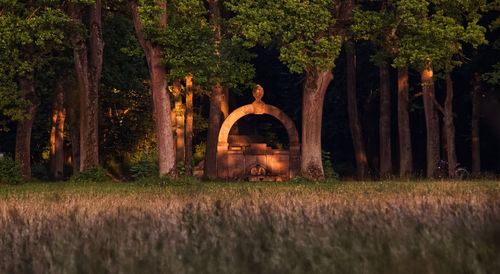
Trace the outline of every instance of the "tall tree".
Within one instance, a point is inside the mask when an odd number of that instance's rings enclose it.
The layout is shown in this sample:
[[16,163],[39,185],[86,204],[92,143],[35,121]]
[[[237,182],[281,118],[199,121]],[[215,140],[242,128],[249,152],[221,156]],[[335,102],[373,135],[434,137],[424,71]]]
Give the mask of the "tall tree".
[[356,60],[355,45],[347,45],[346,56],[347,86],[348,119],[352,137],[355,156],[357,177],[361,180],[367,177],[368,171],[368,162],[362,130],[359,115],[357,103],[356,73]]
[[446,99],[444,109],[444,130],[446,138],[446,149],[448,165],[448,174],[450,178],[454,178],[456,175],[457,158],[455,144],[455,131],[453,107],[453,103],[454,91],[453,82],[450,72],[446,76]]
[[[382,178],[390,176],[393,170],[392,161],[391,136],[391,108],[390,75],[389,66],[392,61],[398,54],[400,41],[400,36],[404,35],[404,26],[398,18],[395,2],[383,0],[378,2],[378,6],[376,10],[365,10],[359,9],[355,11],[354,18],[353,30],[358,39],[368,40],[375,45],[377,52],[372,56],[372,60],[379,68],[380,90],[379,143],[380,167],[380,175]],[[398,122],[400,162],[400,177],[407,177],[412,171],[412,162],[411,139],[408,110],[408,74],[406,65],[400,65],[398,69]]]
[[324,178],[323,166],[321,156],[321,140],[322,120],[324,97],[328,87],[333,78],[332,68],[341,48],[341,39],[335,26],[338,7],[334,2],[325,0],[317,0],[304,2],[300,1],[231,1],[229,8],[236,14],[232,21],[233,25],[237,30],[247,41],[248,47],[257,44],[266,46],[273,45],[277,46],[280,60],[286,64],[291,72],[305,74],[302,102],[302,129],[301,172],[304,177],[312,179],[320,179]]
[[379,64],[380,92],[380,106],[379,129],[379,144],[380,166],[380,178],[389,178],[392,174],[392,160],[391,137],[391,103],[390,80],[390,74],[388,62],[383,62]]
[[173,121],[175,129],[175,136],[176,158],[177,166],[185,164],[185,108],[182,100],[182,96],[181,91],[182,87],[180,81],[176,80],[173,84],[172,89],[174,100],[173,117],[174,117]]
[[159,163],[159,175],[163,176],[175,173],[175,154],[170,111],[171,105],[169,95],[167,91],[167,73],[166,68],[162,61],[163,53],[163,48],[154,38],[156,34],[167,26],[167,15],[166,2],[152,3],[148,2],[141,6],[141,14],[136,1],[130,0],[129,3],[134,25],[135,32],[139,42],[144,51],[148,65],[150,78],[150,87],[153,100],[153,106]]
[[408,178],[413,171],[413,167],[412,146],[411,139],[410,122],[408,110],[409,106],[409,92],[408,67],[397,67],[398,74],[397,89],[398,107],[397,105],[398,113],[398,122],[399,144],[399,175],[403,178]]
[[50,137],[51,153],[51,169],[52,177],[56,180],[61,180],[64,176],[63,172],[64,162],[64,150],[63,146],[64,136],[64,128],[66,116],[66,111],[64,105],[64,85],[62,81],[59,81],[56,85],[56,90],[55,95],[53,100],[52,115],[52,121]]
[[480,108],[481,86],[481,77],[479,73],[475,73],[472,80],[472,89],[471,93],[472,103],[472,109],[471,132],[471,150],[472,170],[471,170],[474,175],[478,175],[481,171],[480,132]]
[[186,140],[185,138],[186,144],[186,150],[185,152],[186,156],[186,166],[188,175],[192,175],[193,163],[193,124],[194,120],[193,101],[193,90],[192,75],[190,74],[185,77],[186,89],[186,119],[185,130]]
[[[204,176],[208,179],[215,179],[217,176],[217,149],[218,135],[223,118],[222,113],[222,109],[224,98],[224,89],[220,83],[215,83],[211,89],[210,98],[209,119],[207,137],[204,171]],[[221,8],[219,0],[208,0],[210,23],[213,29],[214,35],[214,52],[215,56],[220,58],[220,47],[222,37],[221,28]]]
[[79,99],[80,105],[80,111],[79,115],[80,121],[80,171],[84,171],[99,165],[99,138],[98,131],[99,117],[98,113],[99,107],[99,90],[102,71],[103,53],[104,42],[102,35],[102,4],[101,0],[96,0],[88,6],[84,6],[74,3],[69,3],[69,14],[76,24],[83,26],[86,21],[83,17],[88,11],[88,25],[89,33],[88,42],[83,33],[76,33],[73,38],[75,71],[80,93]]
[[434,173],[440,158],[440,140],[439,119],[436,106],[434,79],[434,72],[431,62],[422,69],[421,74],[422,95],[424,108],[426,131],[426,156],[427,160],[426,171],[427,177],[431,178],[434,177]]
[[[406,29],[406,34],[401,40],[399,53],[395,61],[396,65],[410,63],[421,72],[422,91],[426,124],[427,167],[426,172],[428,177],[434,177],[434,172],[440,157],[440,148],[439,119],[437,109],[444,111],[435,98],[434,75],[436,71],[442,71],[445,75],[452,72],[454,67],[461,64],[460,54],[463,43],[468,43],[475,47],[486,42],[484,36],[485,28],[479,25],[480,12],[485,6],[485,2],[472,0],[456,1],[429,0],[416,2],[411,0],[401,0],[397,5],[399,16]],[[448,129],[446,134],[455,134],[451,127],[452,119],[452,110],[449,104],[448,113],[444,113]],[[455,149],[448,143],[448,151],[453,154]],[[453,89],[448,89],[449,95],[452,96]],[[454,136],[447,136],[448,140],[454,139]],[[448,168],[455,169],[454,165]]]
[[0,7],[0,57],[0,95],[2,99],[0,103],[0,111],[6,116],[18,121],[16,132],[15,159],[20,166],[23,177],[27,180],[31,179],[31,139],[33,124],[37,109],[40,100],[36,90],[36,78],[42,65],[50,59],[53,53],[64,48],[66,35],[70,28],[70,22],[58,3],[48,1],[39,3],[34,1],[19,2],[15,1],[4,1]]
[[192,90],[210,90],[204,94],[209,96],[210,105],[204,171],[206,177],[212,179],[217,176],[216,171],[217,136],[223,119],[222,107],[225,103],[229,89],[248,83],[253,76],[253,67],[247,62],[251,56],[242,46],[240,41],[232,39],[232,35],[228,30],[221,9],[221,3],[217,0],[208,0],[208,9],[201,0],[176,0],[169,2],[171,13],[169,13],[170,23],[161,36],[161,43],[164,47],[164,61],[170,70],[170,78],[174,81],[182,79],[188,74],[192,75],[193,85],[200,87]]
[[[346,42],[346,54],[347,94],[348,114],[349,124],[353,141],[357,174],[358,179],[364,179],[368,173],[368,163],[363,132],[359,117],[356,82],[356,47],[354,41]],[[352,32],[348,30],[349,26],[353,24],[354,2],[353,0],[343,1],[344,3],[338,6],[338,13],[340,23],[336,24],[337,32],[349,40],[354,40]]]

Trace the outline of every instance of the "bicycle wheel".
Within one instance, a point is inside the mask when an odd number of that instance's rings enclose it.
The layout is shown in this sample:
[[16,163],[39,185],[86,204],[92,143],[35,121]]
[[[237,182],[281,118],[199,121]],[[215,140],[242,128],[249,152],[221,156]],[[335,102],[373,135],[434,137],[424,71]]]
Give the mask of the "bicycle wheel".
[[467,169],[463,168],[457,168],[455,172],[456,174],[456,178],[462,180],[469,178],[470,174]]

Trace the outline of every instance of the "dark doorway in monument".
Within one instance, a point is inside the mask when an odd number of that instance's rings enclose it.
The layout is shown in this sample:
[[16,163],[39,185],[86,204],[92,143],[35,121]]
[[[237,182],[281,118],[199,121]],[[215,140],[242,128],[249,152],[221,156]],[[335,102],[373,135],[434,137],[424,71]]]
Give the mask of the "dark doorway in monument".
[[289,116],[279,109],[262,101],[264,91],[261,86],[257,86],[253,93],[255,99],[253,103],[242,106],[233,111],[224,121],[219,132],[217,151],[217,174],[219,178],[229,180],[270,181],[284,181],[298,175],[300,167],[300,145],[297,130]]
[[269,147],[273,149],[284,150],[289,150],[289,143],[288,132],[281,122],[273,116],[266,114],[258,115],[254,114],[250,114],[239,119],[233,126],[230,131],[228,140],[230,145],[234,143],[239,143],[247,145],[251,143],[264,143]]

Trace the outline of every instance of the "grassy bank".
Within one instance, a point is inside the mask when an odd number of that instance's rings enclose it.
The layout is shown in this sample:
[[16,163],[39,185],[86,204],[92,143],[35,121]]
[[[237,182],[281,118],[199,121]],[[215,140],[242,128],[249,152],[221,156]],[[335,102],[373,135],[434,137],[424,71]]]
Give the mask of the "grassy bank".
[[307,273],[493,273],[500,268],[500,184],[496,182],[438,182],[326,183],[322,184],[304,183],[259,184],[243,183],[202,183],[194,181],[134,184],[106,183],[69,184],[43,183],[0,187],[0,273],[37,272],[63,273],[94,272],[146,273],[151,272],[174,273]]

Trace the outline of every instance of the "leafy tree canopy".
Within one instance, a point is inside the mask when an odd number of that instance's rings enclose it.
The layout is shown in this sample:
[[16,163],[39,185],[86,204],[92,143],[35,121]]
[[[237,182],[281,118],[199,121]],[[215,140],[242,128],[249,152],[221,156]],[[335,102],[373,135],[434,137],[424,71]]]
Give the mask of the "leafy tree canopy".
[[410,65],[419,70],[431,65],[435,70],[450,71],[456,66],[462,64],[462,45],[466,43],[475,47],[486,43],[484,35],[486,29],[478,24],[482,12],[486,6],[486,2],[482,0],[399,0],[397,1],[381,1],[381,7],[376,10],[365,10],[359,9],[355,11],[353,30],[359,38],[372,41],[379,50],[374,57],[376,62],[384,61],[388,58],[394,58],[393,65],[401,67]]
[[31,5],[23,1],[1,1],[0,12],[0,98],[0,113],[13,120],[19,120],[25,117],[24,110],[27,102],[19,97],[17,83],[18,78],[36,71],[49,61],[52,52],[63,50],[67,44],[66,39],[71,27],[71,20],[60,8],[60,1],[37,1],[36,5]]
[[342,38],[334,31],[335,19],[336,1],[326,0],[314,0],[308,1],[286,0],[273,1],[259,0],[231,0],[226,4],[235,15],[231,20],[231,25],[245,40],[245,45],[250,47],[255,45],[276,46],[279,50],[279,59],[287,65],[291,72],[300,73],[312,68],[318,68],[322,70],[331,69],[335,66],[334,62],[340,51]]
[[241,42],[231,39],[231,35],[225,27],[225,19],[218,22],[222,27],[221,41],[216,42],[216,31],[209,19],[208,11],[202,0],[177,0],[168,2],[167,10],[168,24],[162,28],[158,28],[157,19],[161,12],[155,1],[140,1],[140,7],[141,19],[145,25],[145,31],[150,39],[163,46],[164,50],[163,60],[169,69],[169,76],[171,80],[183,79],[188,74],[193,75],[194,82],[199,86],[208,87],[218,82],[227,87],[234,87],[238,85],[248,83],[254,74],[254,69],[248,62],[252,56],[243,47]]

